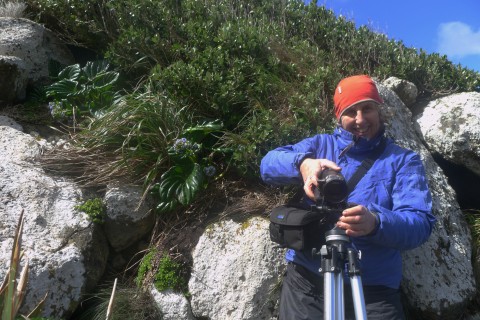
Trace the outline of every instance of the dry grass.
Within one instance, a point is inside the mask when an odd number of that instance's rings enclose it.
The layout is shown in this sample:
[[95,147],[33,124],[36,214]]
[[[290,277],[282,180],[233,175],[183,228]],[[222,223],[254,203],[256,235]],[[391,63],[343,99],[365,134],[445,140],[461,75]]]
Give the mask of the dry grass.
[[22,18],[26,17],[25,16],[25,10],[27,7],[25,3],[21,1],[15,0],[0,0],[0,17]]

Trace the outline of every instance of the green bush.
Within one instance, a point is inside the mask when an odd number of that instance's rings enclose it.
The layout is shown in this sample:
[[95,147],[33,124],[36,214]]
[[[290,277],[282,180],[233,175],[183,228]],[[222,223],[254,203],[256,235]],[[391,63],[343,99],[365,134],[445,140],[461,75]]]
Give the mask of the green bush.
[[154,248],[146,254],[140,263],[136,279],[137,286],[141,286],[148,272],[156,269],[153,282],[157,290],[162,291],[169,289],[177,290],[186,294],[188,289],[188,283],[182,275],[183,271],[182,266],[166,254],[161,255],[158,261],[154,260],[158,258],[158,253]]
[[158,212],[166,212],[172,210],[180,204],[184,206],[191,204],[199,192],[206,187],[209,179],[214,177],[217,173],[217,168],[213,165],[212,158],[217,153],[221,153],[219,149],[215,150],[214,147],[217,141],[214,134],[219,133],[222,128],[222,124],[215,122],[207,122],[194,127],[186,128],[183,132],[184,137],[175,140],[173,144],[168,150],[172,165],[166,172],[162,174],[160,181],[153,189],[153,193],[158,196],[159,201],[157,207]]
[[[73,30],[81,30],[77,40],[103,37],[102,45],[91,45],[92,49],[101,51],[119,73],[130,79],[132,84],[143,79],[133,92],[127,94],[107,108],[94,97],[86,96],[88,85],[74,89],[69,80],[54,84],[50,93],[57,107],[66,105],[59,111],[73,114],[76,107],[88,113],[104,110],[104,114],[94,119],[77,138],[80,147],[102,157],[102,174],[106,179],[113,174],[127,175],[136,182],[142,182],[146,189],[159,196],[158,209],[163,212],[192,203],[209,181],[202,171],[215,161],[219,177],[258,177],[258,165],[263,155],[273,147],[293,142],[315,133],[331,131],[335,123],[332,111],[332,94],[335,86],[342,77],[353,74],[367,73],[380,78],[395,76],[414,82],[423,97],[439,93],[473,90],[480,91],[480,74],[452,64],[446,57],[407,47],[400,41],[394,41],[365,27],[356,28],[355,24],[312,2],[307,6],[301,1],[281,1],[175,0],[161,1],[139,0],[111,1],[71,0],[68,5],[58,0],[29,0],[30,5],[39,11],[38,19],[64,28],[66,36],[75,37]],[[191,139],[186,133],[193,128],[207,128],[212,123],[221,124],[221,129],[206,133],[200,140]],[[190,149],[189,154],[174,153],[172,147],[184,138],[192,146],[201,146],[196,150]],[[71,66],[65,73],[68,79],[79,71]],[[92,170],[94,180],[103,181],[96,170]],[[88,165],[99,167],[96,160]]]
[[106,212],[106,209],[102,199],[100,198],[92,198],[94,199],[89,199],[87,200],[83,203],[75,206],[75,209],[85,212],[93,222],[101,224],[104,223],[105,216]]
[[107,108],[111,106],[116,96],[113,90],[115,84],[119,77],[119,73],[114,71],[108,71],[110,65],[105,61],[97,61],[93,62],[87,62],[85,66],[81,67],[77,64],[69,66],[60,71],[55,82],[46,88],[46,96],[54,100],[49,105],[53,117],[62,120],[69,120],[75,123],[88,116],[93,116],[97,117]]
[[163,291],[169,289],[173,289],[182,292],[186,293],[188,285],[186,280],[181,276],[182,269],[181,265],[171,259],[168,255],[165,255],[160,259],[157,270],[155,275],[154,284],[158,291]]

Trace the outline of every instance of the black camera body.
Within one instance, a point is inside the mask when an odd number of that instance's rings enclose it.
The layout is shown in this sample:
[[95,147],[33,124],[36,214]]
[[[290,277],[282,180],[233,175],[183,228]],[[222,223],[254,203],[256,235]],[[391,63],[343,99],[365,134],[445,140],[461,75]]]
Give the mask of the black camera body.
[[343,175],[339,172],[329,168],[327,168],[321,172],[320,176],[317,178],[318,186],[314,191],[317,208],[323,210],[339,212],[347,208],[348,188],[347,183]]

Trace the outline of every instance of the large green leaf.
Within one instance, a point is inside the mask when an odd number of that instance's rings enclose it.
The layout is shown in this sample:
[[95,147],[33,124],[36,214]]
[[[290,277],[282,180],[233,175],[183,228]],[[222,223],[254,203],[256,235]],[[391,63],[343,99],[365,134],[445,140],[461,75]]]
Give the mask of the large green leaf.
[[204,176],[202,168],[199,164],[195,163],[193,168],[188,174],[183,185],[177,189],[177,194],[179,202],[185,205],[190,204],[194,199],[197,193],[200,189],[203,184]]
[[191,203],[202,186],[204,181],[204,174],[201,166],[189,159],[187,159],[179,164],[171,168],[162,175],[159,189],[160,203],[157,209],[166,209],[171,208],[174,204],[179,203],[183,205],[187,205]]
[[59,80],[65,79],[70,80],[77,80],[80,74],[81,70],[80,66],[79,64],[76,64],[68,66],[61,71],[60,72],[58,75]]
[[111,72],[106,72],[99,74],[96,75],[92,80],[93,85],[95,89],[98,89],[107,88],[113,85],[117,80],[119,76],[118,72],[109,71]]
[[85,66],[82,70],[89,81],[94,81],[94,78],[98,76],[99,74],[103,74],[107,72],[109,65],[107,61],[103,60],[99,61],[88,61]]
[[213,132],[219,132],[222,128],[223,130],[223,125],[224,124],[217,120],[205,123],[185,129],[184,134],[188,139],[196,142],[200,142],[202,139],[208,135]]
[[63,79],[57,82],[56,82],[49,86],[48,87],[46,92],[47,96],[51,96],[56,98],[59,99],[66,98],[76,94],[77,90],[78,82],[73,80],[67,79]]
[[178,205],[178,201],[174,200],[176,199],[172,199],[168,201],[161,201],[158,203],[156,208],[158,213],[162,213],[167,212],[172,210]]

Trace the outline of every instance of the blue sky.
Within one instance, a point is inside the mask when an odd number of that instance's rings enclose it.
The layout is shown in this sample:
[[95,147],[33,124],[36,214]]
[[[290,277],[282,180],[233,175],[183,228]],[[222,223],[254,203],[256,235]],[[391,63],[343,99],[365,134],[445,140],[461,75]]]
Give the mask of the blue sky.
[[369,26],[371,30],[387,35],[389,39],[401,40],[407,47],[422,48],[428,53],[435,53],[444,54],[455,64],[459,63],[464,67],[480,72],[480,0],[459,0],[455,1],[445,0],[405,0],[401,1],[389,0],[318,0],[317,4],[322,5],[332,10],[337,16],[341,15],[354,22],[357,26],[364,25]]

